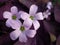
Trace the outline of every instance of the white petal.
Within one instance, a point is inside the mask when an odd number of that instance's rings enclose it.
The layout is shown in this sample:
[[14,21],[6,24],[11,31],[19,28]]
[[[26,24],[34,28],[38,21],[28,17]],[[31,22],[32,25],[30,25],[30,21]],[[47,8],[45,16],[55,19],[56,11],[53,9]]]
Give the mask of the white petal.
[[11,19],[12,15],[10,12],[6,11],[3,13],[3,17],[6,18],[7,18]]
[[48,18],[49,14],[50,15],[52,14],[48,11],[50,10],[46,10],[46,12],[43,12],[43,14],[44,18]]
[[19,9],[15,6],[11,7],[11,13],[13,14],[17,14],[18,10]]
[[17,15],[16,15],[19,20],[21,17],[21,13],[22,15],[23,11],[19,11]]
[[43,20],[44,18],[42,12],[40,12],[36,14],[35,17],[37,20]]
[[34,29],[37,30],[38,30],[38,29],[40,26],[39,22],[36,20],[34,20],[33,23]]
[[31,15],[35,15],[38,9],[39,8],[35,5],[32,5],[30,8],[29,14]]
[[25,34],[23,33],[21,33],[19,37],[19,41],[22,42],[27,42],[27,38]]
[[10,37],[12,40],[16,40],[19,36],[21,32],[19,31],[21,30],[16,30],[10,33]]
[[20,28],[21,24],[22,23],[18,20],[9,20],[8,23],[13,29],[17,29]]
[[30,15],[28,13],[24,12],[21,13],[21,18],[24,20],[26,20],[27,17],[28,19]]
[[44,12],[43,14],[44,18],[48,18],[48,14],[47,16]]
[[50,2],[47,3],[47,8],[50,9],[52,8],[52,3]]
[[11,25],[13,29],[19,29],[22,24],[19,20],[12,20]]
[[36,30],[28,30],[25,32],[28,37],[33,38],[36,34]]
[[28,30],[32,25],[32,20],[29,18],[28,18],[24,21],[23,25],[25,28],[25,30]]
[[6,26],[9,27],[11,27],[9,23],[11,21],[9,20],[6,21]]
[[46,14],[49,15],[51,15],[51,12],[48,10],[46,10]]

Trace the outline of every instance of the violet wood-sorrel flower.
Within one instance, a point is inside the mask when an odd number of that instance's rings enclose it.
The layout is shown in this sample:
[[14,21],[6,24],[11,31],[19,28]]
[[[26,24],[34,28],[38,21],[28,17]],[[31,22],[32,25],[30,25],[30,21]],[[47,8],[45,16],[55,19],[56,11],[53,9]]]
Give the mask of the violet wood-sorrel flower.
[[[11,39],[14,40],[16,40],[19,36],[19,41],[22,42],[27,42],[27,37],[33,38],[35,36],[36,32],[36,30],[32,29],[30,29],[30,23],[26,23],[30,20],[27,19],[27,20],[23,22],[23,25],[20,21],[20,23],[17,23],[18,24],[16,25],[12,25],[13,30],[14,29],[16,30],[10,33],[10,35]],[[16,23],[15,21],[15,24],[16,24]]]
[[37,21],[39,20],[43,20],[44,18],[42,14],[42,12],[37,13],[38,7],[36,5],[32,5],[30,8],[29,14],[25,12],[24,11],[21,15],[21,17],[23,20],[30,19],[31,20],[35,30],[37,30],[40,26],[39,22]]
[[[12,6],[14,7],[11,7],[11,12],[5,11],[3,14],[3,16],[6,20],[7,18],[6,25],[6,26],[10,27],[12,27],[10,25],[11,23],[10,21],[13,20],[11,21],[15,22],[13,21],[18,21],[19,22],[18,18],[19,20],[20,18],[21,12],[19,11],[18,13],[18,8],[16,6]],[[10,23],[10,24],[8,23],[10,22]]]

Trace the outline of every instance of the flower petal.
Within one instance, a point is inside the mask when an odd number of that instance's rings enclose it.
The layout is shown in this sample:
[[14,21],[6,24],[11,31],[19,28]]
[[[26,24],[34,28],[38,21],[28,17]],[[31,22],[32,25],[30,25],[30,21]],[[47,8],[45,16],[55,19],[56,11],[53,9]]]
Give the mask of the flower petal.
[[3,13],[3,17],[7,19],[7,18],[11,19],[12,15],[10,12],[6,11]]
[[9,20],[7,24],[9,24],[13,29],[17,29],[20,28],[21,24],[22,23],[18,20]]
[[23,11],[19,11],[17,15],[16,15],[19,20],[21,17],[21,13],[22,15]]
[[19,9],[15,6],[11,7],[11,13],[13,14],[17,14],[18,10]]
[[9,27],[11,27],[9,23],[11,21],[9,20],[6,21],[6,26]]
[[33,23],[34,29],[37,30],[40,26],[39,22],[36,20],[34,20]]
[[28,37],[33,38],[35,36],[36,32],[36,30],[28,30],[25,32]]
[[52,3],[50,2],[47,3],[47,8],[50,10],[52,7]]
[[35,15],[38,9],[39,8],[35,5],[32,5],[30,8],[29,14],[31,15]]
[[25,12],[21,12],[21,18],[24,20],[26,20],[27,17],[28,19],[30,15],[29,14]]
[[19,36],[21,32],[19,31],[21,30],[16,30],[10,33],[10,37],[12,40],[16,40]]
[[32,25],[32,20],[29,18],[28,18],[24,21],[23,25],[25,28],[25,30],[28,30]]
[[46,12],[43,12],[43,14],[44,18],[48,18],[48,17],[51,13],[50,14],[49,10],[46,10]]
[[19,41],[22,42],[27,42],[27,38],[25,34],[23,33],[21,33],[19,37]]
[[37,20],[43,20],[44,18],[42,12],[40,12],[36,14],[35,17]]
[[16,20],[12,20],[11,25],[12,28],[15,29],[19,29],[22,24],[19,20],[14,21]]

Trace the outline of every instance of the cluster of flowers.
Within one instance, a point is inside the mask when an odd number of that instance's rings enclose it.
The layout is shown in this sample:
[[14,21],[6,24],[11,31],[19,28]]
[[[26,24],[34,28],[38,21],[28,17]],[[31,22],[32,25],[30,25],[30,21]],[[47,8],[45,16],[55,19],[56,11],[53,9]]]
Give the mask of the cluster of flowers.
[[[11,7],[11,12],[5,11],[3,14],[3,16],[6,20],[7,18],[6,25],[8,27],[12,27],[10,28],[14,29],[14,31],[10,33],[10,37],[12,40],[16,40],[19,36],[19,41],[22,42],[27,42],[27,37],[33,38],[36,34],[36,32],[40,26],[40,22],[39,24],[38,20],[44,20],[44,18],[48,18],[48,15],[50,15],[49,9],[50,10],[52,6],[52,3],[50,2],[48,2],[47,6],[48,10],[47,11],[42,13],[43,12],[38,12],[37,14],[38,6],[34,5],[35,4],[31,5],[30,9],[29,14],[23,11],[19,11],[18,13],[18,8],[15,6]],[[24,21],[22,25],[22,22],[18,19],[23,19]],[[35,29],[30,29],[33,24],[34,28]]]

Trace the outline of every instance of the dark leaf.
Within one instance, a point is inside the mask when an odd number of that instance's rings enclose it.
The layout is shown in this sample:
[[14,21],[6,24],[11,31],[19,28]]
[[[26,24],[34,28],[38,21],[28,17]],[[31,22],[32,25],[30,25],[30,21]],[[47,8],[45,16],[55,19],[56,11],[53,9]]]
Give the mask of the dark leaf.
[[60,45],[60,35],[57,39],[56,45]]
[[60,10],[59,6],[55,6],[54,12],[55,20],[60,23]]

